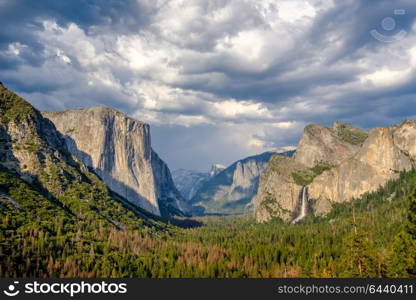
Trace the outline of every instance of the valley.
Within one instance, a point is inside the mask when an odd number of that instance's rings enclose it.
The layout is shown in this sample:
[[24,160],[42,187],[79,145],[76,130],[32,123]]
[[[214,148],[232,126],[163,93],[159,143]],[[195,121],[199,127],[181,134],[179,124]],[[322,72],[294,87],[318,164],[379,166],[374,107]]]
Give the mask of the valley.
[[[386,187],[355,201],[354,205],[340,204],[324,218],[309,216],[302,223],[292,225],[277,221],[261,224],[256,223],[252,216],[230,217],[196,217],[187,229],[159,223],[149,224],[140,229],[118,230],[99,221],[98,225],[76,222],[62,215],[55,218],[24,220],[8,214],[6,223],[3,214],[0,237],[3,241],[1,248],[1,276],[12,277],[142,277],[146,278],[229,277],[403,277],[414,276],[415,269],[409,269],[409,260],[414,259],[415,248],[402,248],[405,237],[415,235],[416,171],[401,174],[400,179],[389,183]],[[16,215],[23,217],[23,211]]]
[[415,162],[416,121],[406,121],[399,125],[366,131],[336,121],[331,128],[315,124],[307,126],[297,148],[271,151],[239,160],[227,167],[215,165],[211,172],[198,174],[184,170],[171,174],[169,167],[152,148],[149,125],[110,108],[94,108],[55,112],[40,112],[17,94],[0,85],[0,277],[94,277],[187,278],[352,277],[416,277],[416,177]]

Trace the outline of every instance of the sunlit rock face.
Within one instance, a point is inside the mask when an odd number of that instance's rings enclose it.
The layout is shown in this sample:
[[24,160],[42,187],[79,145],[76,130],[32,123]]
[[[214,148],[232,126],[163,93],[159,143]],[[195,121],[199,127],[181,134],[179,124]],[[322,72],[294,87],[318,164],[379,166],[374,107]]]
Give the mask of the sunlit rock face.
[[[296,200],[303,186],[308,185],[308,196],[313,202],[313,210],[315,214],[322,215],[327,213],[332,209],[332,204],[346,202],[358,197],[365,193],[374,191],[385,184],[390,180],[397,178],[400,171],[408,171],[415,167],[416,151],[416,121],[407,121],[399,125],[386,128],[374,128],[368,133],[352,126],[336,122],[331,129],[320,125],[310,125],[306,127],[294,157],[284,161],[280,159],[272,158],[266,171],[260,180],[259,188],[255,200],[255,214],[258,221],[263,222],[268,221],[276,217],[287,221],[293,220],[296,207]],[[309,179],[301,183],[296,180],[296,174],[307,174]],[[319,166],[326,166],[323,170],[319,171]]]
[[298,184],[292,177],[292,173],[302,171],[308,168],[303,164],[298,162],[294,159],[290,157],[283,157],[276,155],[271,158],[267,169],[261,177],[257,194],[254,199],[255,213],[256,220],[259,222],[267,222],[275,218],[279,218],[289,222],[292,218],[292,213],[295,211],[302,185]]
[[125,115],[115,110],[104,107],[56,112],[43,112],[44,116],[53,122],[58,130],[64,135],[69,151],[89,167],[115,192],[128,199],[131,203],[156,215],[161,215],[161,206],[168,206],[181,210],[186,208],[182,198],[174,185],[168,168],[152,149],[151,144],[149,125]]
[[321,175],[315,178],[309,187],[309,194],[311,198],[319,200],[316,203],[316,213],[323,214],[330,210],[332,203],[344,202],[360,196],[365,193],[374,191],[385,184],[390,180],[398,177],[398,171],[409,171],[412,167],[412,162],[411,157],[402,151],[395,142],[394,133],[394,128],[376,128],[370,131],[368,138],[357,154],[353,157],[344,161],[337,167],[325,172]]
[[[327,162],[336,166],[346,159],[351,157],[359,150],[362,143],[366,136],[365,132],[359,129],[349,125],[343,124],[339,122],[335,122],[332,129],[327,127],[315,124],[309,125],[305,128],[304,133],[298,145],[296,153],[294,157],[296,161],[303,164],[308,167],[313,167],[319,162]],[[358,136],[362,135],[362,139],[354,138],[354,132]]]

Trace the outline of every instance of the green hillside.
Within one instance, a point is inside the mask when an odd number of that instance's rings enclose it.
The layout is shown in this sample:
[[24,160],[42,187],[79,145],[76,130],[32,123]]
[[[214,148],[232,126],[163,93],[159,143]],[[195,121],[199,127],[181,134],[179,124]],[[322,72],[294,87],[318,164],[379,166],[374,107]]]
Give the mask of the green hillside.
[[[106,218],[90,217],[82,218],[46,199],[27,185],[3,170],[1,174],[1,190],[11,196],[14,202],[1,198],[0,214],[1,218],[0,245],[0,276],[24,277],[29,276],[46,277],[50,276],[67,277],[75,276],[94,277],[274,277],[380,277],[395,276],[404,277],[415,276],[415,200],[416,172],[403,173],[399,180],[390,182],[385,188],[356,200],[354,205],[347,204],[337,205],[327,217],[321,218],[310,216],[303,224],[295,225],[284,224],[278,220],[267,224],[256,224],[250,217],[219,217],[198,219],[204,226],[187,229],[145,226],[133,229],[138,223],[129,221],[134,217],[127,213],[116,222],[124,222],[128,227],[113,226]],[[403,245],[407,245],[404,254]]]

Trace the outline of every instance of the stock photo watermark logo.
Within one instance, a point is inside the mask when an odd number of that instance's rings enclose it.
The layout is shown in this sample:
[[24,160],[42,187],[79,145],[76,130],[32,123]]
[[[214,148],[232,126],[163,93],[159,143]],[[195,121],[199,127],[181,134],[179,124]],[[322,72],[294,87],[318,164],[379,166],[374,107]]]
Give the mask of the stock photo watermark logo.
[[[397,42],[402,40],[407,36],[407,31],[400,29],[402,30],[397,29],[397,23],[395,18],[391,17],[385,17],[381,22],[381,27],[385,33],[381,33],[376,29],[371,30],[370,32],[373,37],[380,42],[389,43]],[[406,10],[402,9],[394,9],[394,16],[403,16],[406,14]]]
[[10,297],[12,297],[16,296],[21,292],[17,289],[17,285],[20,283],[18,281],[14,281],[14,283],[9,285],[7,289],[3,291],[4,294]]
[[79,283],[57,283],[59,282],[49,283],[45,282],[41,283],[37,281],[25,283],[22,289],[18,289],[19,281],[14,281],[14,283],[7,286],[8,287],[2,291],[6,296],[13,297],[19,295],[20,293],[25,294],[57,294],[68,295],[72,297],[79,294],[127,294],[127,283],[108,283],[103,281],[98,283],[88,283],[83,281]]

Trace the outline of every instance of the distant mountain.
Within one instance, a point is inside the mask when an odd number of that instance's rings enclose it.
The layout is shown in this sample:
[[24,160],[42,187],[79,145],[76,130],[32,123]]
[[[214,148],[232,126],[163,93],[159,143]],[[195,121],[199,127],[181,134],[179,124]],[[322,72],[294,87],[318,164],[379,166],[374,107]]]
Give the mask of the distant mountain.
[[216,176],[217,175],[221,172],[226,168],[224,165],[220,164],[214,164],[211,168],[209,172],[209,176],[212,177]]
[[179,169],[172,172],[172,176],[176,187],[184,198],[188,200],[192,199],[193,197],[198,191],[211,177],[216,176],[220,172],[226,168],[220,164],[216,164],[211,167],[210,171],[205,173],[201,172],[192,171],[192,170]]
[[269,159],[276,154],[284,156],[290,156],[294,154],[294,150],[285,149],[280,151],[270,152],[266,152],[262,154],[246,158],[238,161],[212,177],[201,186],[191,200],[192,204],[203,209],[197,211],[197,213],[220,214],[231,214],[242,213],[249,209],[252,198],[256,195],[259,177],[267,167]]

